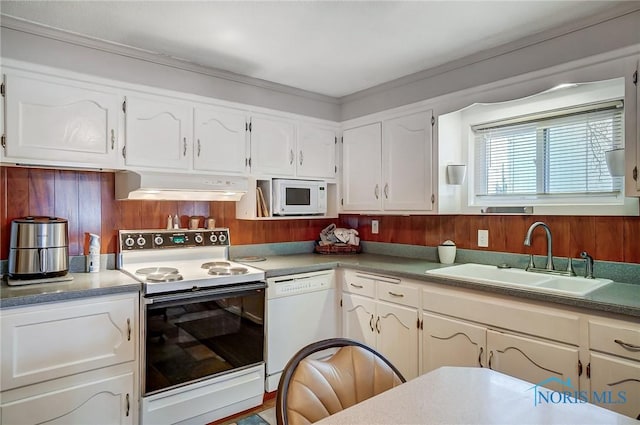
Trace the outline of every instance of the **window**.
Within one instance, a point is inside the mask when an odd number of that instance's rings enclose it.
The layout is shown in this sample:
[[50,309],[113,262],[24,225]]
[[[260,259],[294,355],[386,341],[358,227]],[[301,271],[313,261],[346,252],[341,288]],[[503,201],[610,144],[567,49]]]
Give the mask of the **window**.
[[475,159],[474,169],[475,173],[474,184],[476,200],[484,205],[492,203],[522,205],[522,201],[540,205],[562,203],[571,203],[570,199],[590,199],[601,198],[600,203],[619,201],[623,187],[622,177],[611,177],[608,171],[605,158],[606,151],[623,146],[623,102],[619,100],[562,109],[473,126]]

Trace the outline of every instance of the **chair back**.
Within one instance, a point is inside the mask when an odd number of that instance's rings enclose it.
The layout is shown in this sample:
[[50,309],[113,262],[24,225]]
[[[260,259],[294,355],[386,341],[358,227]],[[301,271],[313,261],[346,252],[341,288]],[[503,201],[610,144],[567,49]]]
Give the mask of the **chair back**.
[[[276,402],[276,415],[278,425],[308,425],[407,381],[402,375],[386,358],[369,346],[350,339],[342,338],[333,338],[308,345],[295,354],[285,368],[281,377]],[[311,354],[331,348],[339,348],[335,354],[325,361],[308,358]]]

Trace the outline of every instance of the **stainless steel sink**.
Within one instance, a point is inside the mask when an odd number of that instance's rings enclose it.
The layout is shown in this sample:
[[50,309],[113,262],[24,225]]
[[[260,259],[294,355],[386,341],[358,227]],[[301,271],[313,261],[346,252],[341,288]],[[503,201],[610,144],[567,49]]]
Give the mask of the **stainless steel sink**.
[[495,266],[470,263],[426,271],[428,274],[478,283],[484,283],[504,286],[524,288],[545,292],[577,296],[583,296],[612,282],[610,279],[587,279],[583,277],[570,277],[539,273],[529,272],[520,269],[508,268],[499,268]]

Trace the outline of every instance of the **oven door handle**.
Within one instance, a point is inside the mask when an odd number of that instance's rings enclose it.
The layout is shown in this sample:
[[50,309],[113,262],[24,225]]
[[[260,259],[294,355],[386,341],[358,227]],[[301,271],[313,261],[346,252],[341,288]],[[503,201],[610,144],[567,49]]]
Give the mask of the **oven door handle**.
[[216,298],[220,298],[221,295],[233,294],[235,296],[253,292],[256,290],[267,288],[265,282],[258,281],[245,284],[221,287],[213,288],[215,289],[205,288],[196,288],[189,292],[185,292],[175,293],[156,295],[145,297],[144,302],[146,304],[151,304],[176,301],[188,300],[197,298],[202,299],[211,297]]

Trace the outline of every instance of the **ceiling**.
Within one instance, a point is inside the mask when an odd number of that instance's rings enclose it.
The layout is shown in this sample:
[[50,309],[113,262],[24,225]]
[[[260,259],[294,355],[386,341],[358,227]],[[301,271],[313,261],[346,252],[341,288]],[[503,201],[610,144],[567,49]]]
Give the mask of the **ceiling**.
[[0,10],[2,14],[93,38],[168,56],[200,65],[286,85],[334,97],[341,97],[423,70],[432,68],[460,58],[601,13],[626,2],[610,1],[373,1],[18,1],[1,0]]

